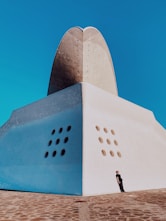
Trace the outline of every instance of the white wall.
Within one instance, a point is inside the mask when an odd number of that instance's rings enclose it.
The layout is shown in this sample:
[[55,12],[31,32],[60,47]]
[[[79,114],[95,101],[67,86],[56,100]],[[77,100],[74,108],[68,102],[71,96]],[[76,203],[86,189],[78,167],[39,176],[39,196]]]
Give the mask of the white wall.
[[[152,112],[100,89],[87,83],[83,83],[83,163],[83,195],[89,195],[119,192],[119,188],[116,182],[115,171],[119,170],[124,181],[124,186],[126,191],[141,190],[166,187],[166,174],[165,170],[166,154],[166,132],[155,119]],[[110,156],[110,150],[114,152],[114,156]],[[102,154],[101,150],[105,151],[106,155]],[[116,154],[119,150],[121,157]],[[99,132],[96,128],[97,125],[100,129]],[[99,141],[99,136],[104,142]],[[115,134],[110,133],[112,129]],[[114,143],[115,140],[118,143]]]

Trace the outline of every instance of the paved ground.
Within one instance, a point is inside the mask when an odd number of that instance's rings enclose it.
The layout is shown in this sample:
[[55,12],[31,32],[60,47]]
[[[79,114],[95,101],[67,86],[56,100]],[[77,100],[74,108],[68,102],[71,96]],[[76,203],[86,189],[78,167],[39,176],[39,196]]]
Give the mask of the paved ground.
[[112,221],[116,220],[123,221],[166,221],[166,189],[159,189],[161,190],[139,191],[137,192],[121,193],[105,195],[89,197],[67,196],[48,194],[32,193],[24,192],[4,191],[0,191],[1,200],[0,201],[0,220],[7,221],[11,220],[14,221],[22,221],[26,220],[29,221],[60,221],[87,221],[91,220],[96,221]]

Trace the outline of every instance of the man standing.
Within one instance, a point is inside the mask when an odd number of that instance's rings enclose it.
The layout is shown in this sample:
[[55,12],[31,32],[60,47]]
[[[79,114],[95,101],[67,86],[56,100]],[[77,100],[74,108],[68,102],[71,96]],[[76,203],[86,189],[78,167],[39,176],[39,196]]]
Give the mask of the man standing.
[[123,181],[120,174],[119,175],[119,171],[116,171],[116,176],[117,182],[119,185],[120,190],[121,192],[125,192],[123,186]]

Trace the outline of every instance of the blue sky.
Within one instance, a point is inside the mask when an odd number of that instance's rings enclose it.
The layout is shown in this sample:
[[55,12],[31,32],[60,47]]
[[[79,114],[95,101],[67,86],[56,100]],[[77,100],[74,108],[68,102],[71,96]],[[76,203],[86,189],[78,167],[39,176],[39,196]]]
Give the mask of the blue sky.
[[9,118],[13,110],[17,109],[40,99],[46,97],[52,65],[56,51],[61,39],[66,31],[70,28],[76,26],[86,27],[87,26],[94,26],[101,32],[105,39],[112,55],[118,88],[119,96],[148,109],[153,111],[158,121],[166,128],[166,84],[166,0],[79,0],[0,0],[0,87],[1,91],[0,96],[0,125],[6,122]]

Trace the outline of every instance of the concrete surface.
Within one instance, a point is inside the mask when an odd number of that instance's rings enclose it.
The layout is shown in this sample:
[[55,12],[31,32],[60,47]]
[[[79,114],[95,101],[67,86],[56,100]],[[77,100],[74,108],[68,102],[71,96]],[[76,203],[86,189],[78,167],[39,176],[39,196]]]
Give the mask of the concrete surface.
[[80,83],[71,87],[66,88],[45,98],[14,111],[12,116],[8,122],[4,126],[0,128],[0,154],[1,158],[0,163],[0,189],[49,193],[70,194],[82,195],[82,87]]
[[159,125],[152,112],[144,108],[92,85],[87,83],[82,83],[83,99],[83,180],[83,196],[93,195],[115,193],[118,191],[115,175],[116,170],[120,171],[124,182],[124,188],[128,191],[133,191],[165,188],[166,182],[166,130]]
[[70,196],[25,192],[4,191],[0,191],[1,200],[0,201],[0,220],[7,221],[47,221],[60,221],[87,221],[91,220],[98,221],[108,221],[112,220],[129,221],[166,221],[166,189],[160,189],[156,190],[153,190],[123,193],[117,193],[106,195],[84,197],[78,196]]
[[[153,113],[148,110],[99,88],[95,86],[84,82],[85,83],[79,83],[48,96],[48,97],[20,109],[14,112],[11,118],[0,130],[0,154],[1,158],[0,165],[0,189],[39,192],[61,194],[84,195],[84,196],[115,193],[119,191],[115,176],[115,171],[118,170],[123,177],[125,191],[133,191],[165,188],[166,180],[165,166],[166,158],[166,133],[165,129],[161,127],[154,117]],[[66,129],[70,127],[70,132]]]
[[48,91],[48,95],[72,85],[81,82],[87,82],[105,90],[114,94],[118,95],[115,75],[111,55],[108,47],[102,35],[96,28],[92,27],[87,27],[83,29],[78,27],[73,27],[66,32],[62,39],[56,52],[55,58],[53,64],[50,79]]

